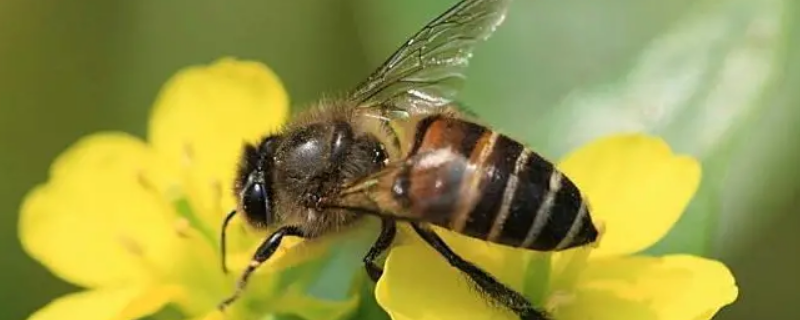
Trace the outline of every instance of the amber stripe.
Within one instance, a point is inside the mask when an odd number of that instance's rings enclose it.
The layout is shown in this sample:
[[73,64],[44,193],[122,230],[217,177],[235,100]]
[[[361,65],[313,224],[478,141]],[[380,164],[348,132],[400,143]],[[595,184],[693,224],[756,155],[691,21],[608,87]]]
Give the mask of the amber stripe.
[[411,190],[420,190],[419,194],[410,195],[413,197],[422,198],[438,197],[428,191],[432,189],[427,185],[417,188],[412,185],[417,182],[429,184],[434,183],[431,174],[438,176],[438,181],[446,181],[442,195],[446,194],[452,196],[440,197],[425,202],[432,205],[418,208],[422,216],[431,217],[446,217],[450,228],[452,223],[461,198],[459,192],[466,181],[467,163],[480,138],[487,132],[486,128],[456,118],[444,117],[438,117],[427,129],[427,131],[415,156],[420,156],[425,153],[436,152],[447,150],[454,153],[456,157],[461,157],[465,160],[461,162],[456,161],[446,164],[435,173],[424,173],[417,167],[413,168],[411,175],[412,183]]
[[[404,164],[398,173],[392,186],[392,193],[393,197],[401,207],[408,208],[414,205],[408,192],[411,190],[411,166]],[[409,158],[414,156],[422,145],[427,132],[431,125],[441,117],[436,115],[434,116],[426,117],[417,123],[412,146],[408,155]]]
[[[460,204],[459,191],[464,187],[469,158],[481,137],[488,131],[484,127],[458,119],[438,115],[425,118],[418,123],[413,146],[408,156],[409,162],[402,168],[395,181],[393,194],[402,207],[414,211],[413,215],[436,220],[439,224],[445,221],[451,221]],[[442,152],[449,153],[447,162],[431,167],[426,165],[420,166],[422,162],[444,156]]]
[[[459,198],[457,207],[452,217],[450,228],[454,231],[459,232],[463,232],[468,219],[473,225],[475,221],[479,217],[472,217],[470,214],[475,207],[481,196],[483,190],[483,186],[488,182],[483,170],[488,170],[487,166],[491,155],[497,141],[499,134],[494,131],[486,131],[478,141],[469,158],[469,162],[468,166],[474,169],[465,171],[464,182],[459,191]],[[472,232],[472,228],[469,228]]]
[[438,115],[433,115],[435,116],[430,116],[423,119],[418,122],[416,128],[416,132],[415,132],[412,146],[407,156],[408,157],[413,157],[418,152],[422,145],[430,127],[433,124],[442,117]]

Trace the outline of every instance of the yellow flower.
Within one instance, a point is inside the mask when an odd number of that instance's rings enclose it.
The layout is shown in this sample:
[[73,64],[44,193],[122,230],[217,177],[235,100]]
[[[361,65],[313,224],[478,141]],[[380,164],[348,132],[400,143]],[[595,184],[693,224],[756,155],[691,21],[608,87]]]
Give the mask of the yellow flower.
[[[527,295],[535,305],[542,306],[556,320],[627,320],[709,320],[719,309],[735,300],[738,292],[731,273],[722,263],[690,255],[672,255],[653,257],[634,254],[647,248],[664,236],[678,219],[697,189],[701,173],[699,164],[690,157],[674,155],[661,139],[632,134],[601,139],[575,151],[560,163],[560,167],[585,193],[591,205],[593,218],[604,230],[597,248],[579,248],[553,254],[533,253],[486,243],[441,229],[436,230],[453,250],[496,276],[503,282]],[[415,237],[408,236],[388,254],[384,275],[376,287],[377,300],[395,320],[456,319],[515,319],[507,310],[491,307],[470,286],[465,279],[440,256]]]
[[[53,163],[48,182],[32,190],[22,205],[19,228],[24,249],[58,276],[87,290],[59,298],[32,315],[30,320],[71,319],[135,319],[158,312],[176,312],[185,318],[200,317],[214,311],[217,304],[232,292],[234,283],[263,235],[246,232],[238,219],[230,226],[229,263],[233,267],[230,275],[221,272],[218,237],[221,219],[236,203],[231,191],[239,154],[245,141],[253,141],[278,128],[288,116],[288,97],[277,77],[260,63],[223,59],[210,65],[183,70],[167,83],[153,109],[146,141],[121,132],[98,133],[80,140]],[[302,274],[315,273],[324,259],[305,259],[325,254],[307,254],[309,250],[322,249],[308,246],[308,250],[284,250],[258,271],[244,297],[229,312],[234,315],[265,314],[269,310],[275,312],[295,312],[311,318],[335,317],[356,302],[350,298],[318,304],[309,309],[306,304],[320,302],[313,298],[306,298],[305,287],[279,281],[282,270]],[[289,240],[284,248],[299,242]]]
[[[72,319],[137,319],[153,314],[155,318],[222,319],[214,310],[218,302],[232,293],[234,283],[264,235],[245,231],[241,218],[233,221],[229,235],[231,274],[223,275],[219,262],[219,227],[223,216],[236,202],[230,191],[242,143],[251,142],[278,128],[288,117],[288,98],[277,77],[262,64],[223,59],[211,65],[185,69],[168,82],[154,107],[146,141],[120,132],[99,133],[80,140],[54,162],[48,182],[31,191],[23,204],[19,228],[24,249],[58,276],[86,290],[57,299],[31,316],[31,320]],[[629,255],[652,245],[670,229],[697,188],[701,169],[691,158],[674,156],[660,140],[636,135],[605,138],[577,151],[560,165],[587,194],[595,217],[607,229],[598,249],[579,249],[557,254],[535,254],[488,244],[438,230],[453,248],[550,310],[557,319],[708,319],[720,308],[736,299],[736,288],[727,269],[719,263],[692,256],[645,257]],[[308,319],[339,319],[354,312],[356,305],[366,300],[357,293],[368,285],[359,259],[375,235],[344,234],[323,242],[286,241],[279,253],[258,269],[241,299],[228,312],[227,319],[262,318],[266,315],[293,314]],[[375,288],[378,301],[395,319],[483,319],[509,315],[488,307],[444,260],[413,237],[400,237],[400,243],[388,254],[384,276]],[[329,288],[343,288],[332,295]]]

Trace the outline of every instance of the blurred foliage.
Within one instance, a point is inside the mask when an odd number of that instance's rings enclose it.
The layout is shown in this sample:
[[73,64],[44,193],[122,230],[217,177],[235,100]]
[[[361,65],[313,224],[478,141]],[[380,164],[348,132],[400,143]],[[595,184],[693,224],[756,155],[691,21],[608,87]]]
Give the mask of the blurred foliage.
[[[476,50],[463,99],[476,112],[503,131],[520,138],[553,159],[597,134],[627,130],[644,130],[665,136],[678,151],[691,153],[703,159],[705,174],[701,191],[674,232],[651,252],[691,252],[724,259],[742,284],[740,302],[725,310],[719,318],[744,319],[757,317],[788,318],[799,315],[791,303],[800,257],[789,244],[800,241],[794,229],[800,222],[795,208],[800,190],[799,178],[800,96],[800,40],[800,9],[791,0],[647,1],[618,0],[594,1],[516,0],[504,25],[489,42]],[[16,235],[17,208],[28,189],[44,180],[50,161],[79,137],[98,130],[122,130],[143,135],[150,105],[160,85],[179,68],[228,55],[264,61],[282,77],[296,106],[306,105],[323,93],[350,89],[420,26],[454,2],[422,0],[228,1],[197,0],[113,2],[90,0],[68,2],[11,0],[0,3],[0,170],[5,181],[0,188],[0,236],[3,250],[0,301],[5,319],[21,319],[53,297],[70,290],[21,252]]]

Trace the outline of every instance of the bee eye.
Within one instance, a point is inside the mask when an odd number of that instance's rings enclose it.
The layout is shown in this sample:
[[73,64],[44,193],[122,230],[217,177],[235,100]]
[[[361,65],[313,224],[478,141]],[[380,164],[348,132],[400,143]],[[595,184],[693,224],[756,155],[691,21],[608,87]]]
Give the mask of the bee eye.
[[255,223],[267,226],[271,221],[271,209],[270,205],[271,203],[265,186],[261,183],[252,183],[247,188],[242,195],[243,199],[242,200],[243,208],[249,220]]

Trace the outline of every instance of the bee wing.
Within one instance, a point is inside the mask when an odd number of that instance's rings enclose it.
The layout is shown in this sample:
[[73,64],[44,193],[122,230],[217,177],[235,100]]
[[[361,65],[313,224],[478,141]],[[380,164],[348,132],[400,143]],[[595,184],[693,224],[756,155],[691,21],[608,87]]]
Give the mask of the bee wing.
[[488,38],[503,21],[509,4],[512,0],[463,0],[429,23],[412,37],[363,83],[351,94],[351,98],[361,106],[366,108],[375,107],[383,108],[383,114],[390,117],[403,117],[430,112],[453,101],[461,88],[465,79],[464,73],[475,45]]

